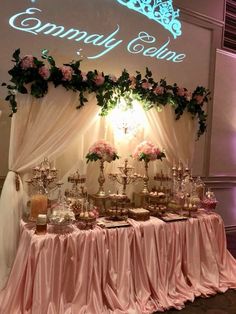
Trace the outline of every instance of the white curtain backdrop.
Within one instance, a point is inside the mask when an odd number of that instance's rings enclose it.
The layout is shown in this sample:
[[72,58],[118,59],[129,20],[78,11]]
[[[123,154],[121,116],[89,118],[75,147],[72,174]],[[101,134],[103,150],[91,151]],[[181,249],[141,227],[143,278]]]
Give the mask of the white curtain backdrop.
[[184,164],[182,165],[191,167],[194,153],[194,149],[196,136],[196,119],[192,119],[191,114],[187,112],[184,113],[179,120],[175,120],[175,115],[174,110],[170,105],[166,105],[160,113],[154,107],[145,113],[148,121],[149,129],[147,132],[147,137],[150,131],[150,137],[153,142],[157,142],[161,147],[165,149],[166,153],[167,159],[170,165],[177,164],[178,165],[179,160]]
[[[105,162],[105,173],[117,171],[117,165],[124,163],[124,159],[128,158],[130,163],[134,165],[135,171],[139,173],[143,173],[143,164],[132,160],[130,156],[138,144],[144,140],[150,140],[160,148],[164,148],[167,156],[166,162],[150,162],[150,173],[154,173],[161,167],[167,167],[180,160],[186,165],[191,165],[194,149],[194,144],[196,133],[195,122],[187,112],[176,122],[172,106],[166,106],[161,113],[154,108],[145,113],[140,104],[136,104],[139,109],[139,121],[140,127],[136,133],[132,135],[127,134],[121,138],[115,133],[113,124],[108,117],[99,117],[100,108],[96,104],[96,95],[88,95],[89,102],[79,110],[74,109],[79,103],[79,94],[71,91],[67,91],[62,87],[55,88],[51,86],[48,93],[44,98],[36,99],[29,95],[17,95],[18,111],[13,117],[11,129],[9,157],[9,171],[4,184],[0,201],[0,289],[4,287],[17,249],[19,230],[19,224],[24,206],[24,187],[20,179],[20,190],[16,191],[15,184],[16,172],[22,178],[25,173],[30,172],[33,167],[47,157],[51,160],[60,157],[61,161],[55,165],[62,167],[64,177],[60,178],[66,182],[68,174],[78,168],[87,175],[87,186],[89,193],[95,193],[98,188],[97,178],[99,171],[99,163],[90,163],[86,165],[85,156],[90,146],[98,139],[105,139],[117,147],[118,154],[123,158],[109,164]],[[72,164],[68,159],[69,153],[68,148],[73,144],[76,149],[76,163]],[[114,193],[117,186],[106,179],[105,189]],[[128,187],[128,194],[133,191]],[[132,117],[136,120],[137,116]]]
[[[133,104],[138,108],[132,118],[139,123],[139,127],[135,134],[122,134],[116,130],[109,114],[107,117],[98,117],[87,131],[82,137],[76,139],[72,148],[68,149],[68,153],[62,156],[58,165],[57,161],[57,166],[62,169],[66,165],[66,169],[62,170],[63,176],[62,180],[64,183],[63,187],[71,188],[67,181],[67,176],[78,169],[81,174],[86,174],[86,184],[89,194],[97,193],[98,187],[97,178],[99,174],[99,162],[93,162],[86,164],[85,157],[91,145],[98,139],[105,139],[117,148],[118,154],[121,158],[111,163],[105,163],[105,171],[106,175],[105,190],[114,193],[121,190],[121,186],[109,180],[107,174],[111,172],[118,172],[117,166],[124,164],[125,158],[128,158],[129,164],[133,165],[136,173],[144,174],[144,166],[143,162],[134,161],[131,156],[136,146],[144,140],[148,140],[152,142],[160,148],[165,150],[167,158],[149,163],[150,183],[150,187],[156,183],[152,180],[153,175],[162,170],[166,175],[170,173],[170,169],[175,163],[178,167],[178,162],[181,161],[183,165],[191,167],[194,151],[196,132],[196,120],[191,118],[190,113],[184,113],[182,117],[176,121],[175,118],[174,109],[170,106],[166,105],[160,113],[154,108],[148,111],[144,111],[141,104],[135,101]],[[131,197],[134,190],[141,190],[142,186],[142,181],[138,181],[134,186],[128,186],[127,191],[128,196]],[[118,113],[116,119],[119,119]],[[75,152],[71,153],[72,149]],[[75,161],[71,162],[72,158]]]
[[99,108],[96,104],[96,100],[95,95],[88,95],[89,103],[79,110],[74,109],[79,103],[79,94],[71,91],[67,91],[62,87],[55,88],[51,85],[48,93],[44,98],[36,99],[30,95],[18,95],[17,100],[19,108],[17,114],[13,115],[11,128],[9,158],[9,171],[5,180],[0,200],[0,289],[4,286],[8,277],[17,248],[19,229],[19,222],[22,214],[24,203],[24,192],[22,182],[20,182],[20,190],[16,192],[15,183],[15,178],[17,172],[21,177],[31,168],[44,159],[45,156],[51,159],[56,157],[65,150],[71,141],[76,137],[84,133],[95,120],[99,112]]

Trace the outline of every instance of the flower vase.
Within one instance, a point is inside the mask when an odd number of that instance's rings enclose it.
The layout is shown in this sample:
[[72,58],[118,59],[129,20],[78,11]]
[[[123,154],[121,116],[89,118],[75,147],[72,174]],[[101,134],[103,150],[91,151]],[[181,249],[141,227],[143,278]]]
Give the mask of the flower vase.
[[100,173],[98,178],[99,188],[97,194],[96,192],[96,196],[100,197],[104,197],[105,196],[104,185],[105,181],[104,170],[104,160],[101,159],[100,162]]
[[144,184],[143,189],[141,193],[143,194],[147,194],[149,193],[148,184],[149,179],[148,172],[148,162],[150,161],[144,161],[145,163],[145,172],[143,178],[143,180]]

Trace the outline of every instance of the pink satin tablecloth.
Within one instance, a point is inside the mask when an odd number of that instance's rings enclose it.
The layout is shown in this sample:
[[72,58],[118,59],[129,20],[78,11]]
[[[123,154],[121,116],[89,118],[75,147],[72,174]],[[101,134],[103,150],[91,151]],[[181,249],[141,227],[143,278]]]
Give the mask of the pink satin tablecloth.
[[35,235],[30,226],[22,222],[22,230],[17,254],[6,288],[0,293],[0,314],[7,314],[145,314],[168,309],[172,307],[179,309],[183,308],[187,300],[193,301],[196,296],[207,296],[220,292],[224,292],[229,288],[236,288],[236,261],[227,250],[224,225],[220,216],[214,213],[210,214],[200,212],[197,218],[192,218],[187,221],[166,223],[154,217],[144,223],[131,220],[132,227],[105,230],[98,227],[89,231],[81,231],[74,227],[72,233],[64,235],[54,234],[48,234],[44,236]]

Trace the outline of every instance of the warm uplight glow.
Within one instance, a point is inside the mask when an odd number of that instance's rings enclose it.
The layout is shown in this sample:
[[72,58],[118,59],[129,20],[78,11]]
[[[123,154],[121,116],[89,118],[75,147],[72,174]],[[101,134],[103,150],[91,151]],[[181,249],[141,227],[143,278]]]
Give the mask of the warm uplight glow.
[[134,101],[133,104],[132,108],[127,107],[127,106],[124,100],[122,100],[121,103],[116,106],[107,117],[110,123],[116,137],[119,139],[136,136],[137,132],[144,128],[145,128],[146,122],[145,112],[140,104]]

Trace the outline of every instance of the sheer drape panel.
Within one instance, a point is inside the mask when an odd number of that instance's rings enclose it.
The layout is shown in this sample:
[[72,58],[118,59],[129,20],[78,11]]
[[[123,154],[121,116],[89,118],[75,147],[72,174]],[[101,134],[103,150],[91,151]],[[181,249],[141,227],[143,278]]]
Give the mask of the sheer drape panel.
[[168,162],[171,165],[178,162],[180,160],[185,165],[191,166],[192,161],[194,152],[195,141],[196,135],[196,120],[192,118],[190,114],[185,111],[179,120],[176,120],[174,110],[170,105],[166,105],[160,113],[154,108],[153,108],[146,112],[147,117],[149,124],[149,128],[146,133],[154,143],[158,143],[160,147],[165,149]]
[[15,186],[15,172],[23,174],[46,156],[50,158],[54,158],[64,151],[71,141],[77,137],[81,136],[94,122],[99,112],[99,108],[96,104],[96,100],[95,95],[88,95],[89,103],[76,112],[75,108],[79,103],[79,94],[71,91],[67,91],[62,87],[55,88],[50,85],[48,94],[44,98],[36,99],[30,95],[18,95],[17,99],[19,107],[17,114],[13,115],[11,130],[9,156],[9,169],[12,170],[8,174],[4,184],[0,201],[0,289],[4,286],[8,275],[16,252],[19,230],[19,223],[23,208],[24,190],[20,181],[21,190],[17,192]]
[[[75,137],[80,136],[93,124],[99,112],[99,108],[96,104],[96,100],[95,95],[88,95],[89,102],[77,112],[76,107],[79,103],[79,94],[71,91],[66,91],[63,87],[51,88],[48,93],[43,99],[36,99],[29,95],[20,95],[18,102],[20,107],[17,113],[13,118],[13,124],[11,132],[10,146],[9,161],[9,165],[10,169],[17,169],[21,172],[42,160],[41,159],[45,156],[52,158],[57,157],[69,144]],[[24,102],[22,106],[20,102]]]
[[[184,113],[180,120],[175,120],[174,108],[168,105],[163,108],[162,112],[158,112],[155,108],[145,112],[141,104],[135,101],[134,105],[140,107],[139,113],[141,114],[142,120],[141,126],[134,136],[127,134],[120,138],[115,135],[114,125],[110,121],[109,116],[105,117],[99,117],[91,126],[82,138],[78,139],[75,145],[80,148],[78,155],[81,162],[86,168],[86,183],[89,193],[94,194],[98,189],[99,162],[93,162],[86,165],[85,157],[90,146],[96,141],[100,139],[105,139],[117,148],[120,159],[113,162],[104,164],[106,177],[105,190],[114,193],[121,190],[121,185],[113,182],[108,177],[108,172],[117,172],[117,166],[123,164],[125,158],[128,158],[130,164],[134,165],[136,173],[144,174],[144,163],[132,160],[131,155],[138,144],[145,140],[150,140],[161,149],[165,148],[167,158],[149,163],[150,187],[156,184],[152,179],[153,175],[162,170],[165,174],[169,174],[169,167],[180,160],[185,164],[190,166],[194,150],[194,145],[196,133],[196,122],[189,113]],[[143,183],[139,181],[127,187],[128,197],[132,197],[132,192],[141,190]],[[64,176],[63,180],[66,184],[68,178]],[[84,167],[78,168],[83,172]],[[133,118],[136,119],[135,115]]]

